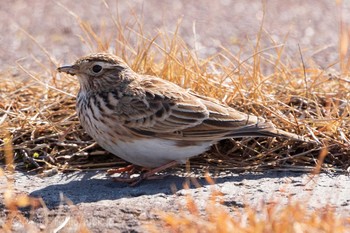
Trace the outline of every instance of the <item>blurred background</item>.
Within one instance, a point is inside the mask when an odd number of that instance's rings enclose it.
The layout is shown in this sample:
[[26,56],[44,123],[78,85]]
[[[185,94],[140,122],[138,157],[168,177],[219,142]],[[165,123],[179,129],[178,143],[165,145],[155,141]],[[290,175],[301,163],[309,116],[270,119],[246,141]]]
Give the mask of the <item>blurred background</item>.
[[147,0],[118,1],[114,0],[99,1],[94,0],[78,1],[63,0],[57,1],[35,0],[3,0],[0,6],[0,70],[5,71],[16,66],[16,62],[32,66],[32,59],[38,59],[44,64],[47,59],[44,50],[60,63],[70,63],[78,57],[94,51],[97,48],[92,48],[82,38],[83,33],[79,24],[79,20],[90,24],[95,32],[110,42],[113,48],[113,38],[117,37],[114,20],[120,20],[123,26],[133,28],[137,25],[142,25],[144,36],[154,37],[159,31],[174,32],[179,24],[179,35],[201,58],[220,51],[224,47],[234,54],[239,54],[242,60],[252,55],[260,30],[261,32],[261,49],[269,52],[274,51],[271,47],[285,45],[283,55],[286,62],[301,64],[298,46],[299,45],[306,64],[323,69],[337,62],[341,21],[345,24],[350,21],[350,1],[309,0],[289,0],[285,1],[273,0],[264,1],[256,0],[252,1],[240,0],[197,1]]

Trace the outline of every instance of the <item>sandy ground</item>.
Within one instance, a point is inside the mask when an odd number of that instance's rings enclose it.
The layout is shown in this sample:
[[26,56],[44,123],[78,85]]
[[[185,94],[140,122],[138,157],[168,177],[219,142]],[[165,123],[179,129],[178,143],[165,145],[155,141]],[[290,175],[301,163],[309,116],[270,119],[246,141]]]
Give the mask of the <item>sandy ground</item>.
[[[290,195],[295,200],[310,200],[310,207],[320,207],[328,203],[335,207],[342,214],[348,214],[350,209],[350,179],[347,175],[335,174],[323,174],[310,182],[307,174],[288,172],[270,172],[259,174],[237,174],[229,173],[216,180],[217,185],[211,186],[200,180],[204,187],[184,190],[182,184],[186,179],[174,174],[164,179],[148,181],[135,188],[113,182],[105,177],[103,173],[84,172],[68,174],[58,174],[51,177],[42,178],[18,172],[15,176],[17,192],[24,192],[34,196],[41,196],[50,210],[48,216],[52,219],[56,219],[52,226],[57,226],[64,221],[64,217],[72,215],[72,211],[67,208],[57,211],[60,201],[60,193],[69,198],[78,208],[78,213],[82,214],[88,227],[95,232],[113,232],[117,229],[123,232],[143,232],[142,224],[153,218],[156,210],[177,211],[184,198],[184,193],[191,193],[203,207],[213,186],[224,193],[226,206],[240,208],[248,203],[257,207],[261,202],[279,200],[284,204]],[[112,14],[116,14],[117,8],[124,23],[134,14],[140,17],[144,23],[144,31],[153,36],[159,29],[172,31],[176,28],[178,18],[182,17],[180,35],[201,57],[219,51],[221,46],[228,48],[233,54],[240,53],[243,60],[251,55],[263,16],[263,7],[261,1],[230,0],[210,1],[137,1],[119,1],[118,8],[115,1],[108,1]],[[34,58],[42,64],[50,64],[40,45],[59,62],[70,62],[92,50],[77,37],[81,32],[75,19],[55,1],[34,0],[26,1],[3,0],[0,6],[0,61],[0,73],[11,74],[15,73],[24,79],[26,75],[18,71],[16,62],[35,70],[38,65]],[[342,12],[334,1],[322,0],[298,1],[284,1],[273,0],[267,1],[263,28],[268,33],[263,33],[262,48],[267,48],[274,45],[285,44],[284,60],[292,64],[300,64],[299,44],[307,67],[314,66],[325,68],[337,61],[338,55],[339,15],[343,13],[345,22],[350,20],[350,2],[345,0]],[[89,0],[82,2],[62,0],[61,4],[92,24],[96,28],[103,22],[107,28],[113,30],[113,23],[102,1]],[[43,210],[36,210],[34,221],[43,221]],[[74,231],[74,221],[67,225],[67,232]],[[23,33],[22,29],[28,32],[35,38],[36,42]],[[170,187],[174,183],[178,190],[174,193]],[[0,185],[4,186],[5,182],[1,181]]]
[[[42,197],[49,209],[46,213],[43,209],[36,210],[32,218],[37,222],[43,222],[46,215],[52,223],[46,226],[46,230],[56,228],[64,222],[65,217],[69,216],[73,219],[64,227],[67,232],[73,231],[76,226],[75,216],[82,216],[87,226],[94,232],[114,232],[118,230],[122,232],[144,232],[147,223],[155,219],[159,211],[171,211],[175,213],[184,206],[186,194],[190,194],[196,202],[200,209],[204,209],[213,190],[220,191],[223,195],[222,200],[228,212],[234,208],[241,208],[248,205],[259,210],[262,203],[278,202],[282,205],[290,201],[301,201],[310,209],[323,207],[329,205],[335,208],[340,215],[347,215],[350,210],[350,179],[348,175],[334,174],[323,174],[313,177],[304,173],[271,171],[265,173],[227,174],[215,179],[215,185],[210,185],[203,179],[197,179],[202,187],[195,187],[191,185],[190,189],[184,189],[183,185],[187,179],[176,175],[170,175],[164,179],[147,181],[136,187],[130,187],[124,184],[113,181],[102,172],[79,172],[49,177],[30,176],[20,173],[15,174],[15,185],[17,193],[26,193],[36,197]],[[75,204],[74,208],[67,207],[67,198]],[[63,194],[65,198],[61,199]]]

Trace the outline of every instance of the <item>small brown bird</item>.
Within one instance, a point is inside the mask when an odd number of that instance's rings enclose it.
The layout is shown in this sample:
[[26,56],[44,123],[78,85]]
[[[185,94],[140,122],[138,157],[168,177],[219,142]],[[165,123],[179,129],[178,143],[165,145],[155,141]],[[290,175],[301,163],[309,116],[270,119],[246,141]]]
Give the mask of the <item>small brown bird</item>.
[[277,129],[273,124],[260,117],[245,114],[236,110],[213,99],[196,94],[175,84],[157,77],[137,74],[120,58],[111,54],[97,53],[80,58],[73,65],[60,67],[58,71],[77,76],[80,84],[76,108],[80,122],[89,135],[102,147],[108,151],[133,164],[149,169],[137,178],[127,179],[135,184],[143,179],[148,178],[155,173],[178,163],[183,163],[189,158],[200,154],[208,150],[210,146],[223,139],[243,137],[284,137],[304,141],[303,137]]

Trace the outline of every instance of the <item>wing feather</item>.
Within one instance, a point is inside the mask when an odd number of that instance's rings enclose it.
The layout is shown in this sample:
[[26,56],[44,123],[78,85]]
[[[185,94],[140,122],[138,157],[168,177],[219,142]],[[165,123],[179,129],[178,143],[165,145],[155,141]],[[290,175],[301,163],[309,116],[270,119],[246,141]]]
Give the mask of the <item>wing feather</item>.
[[142,131],[143,132],[148,131],[159,134],[172,133],[181,131],[185,129],[193,127],[200,124],[209,117],[209,112],[203,103],[188,92],[182,88],[180,93],[177,91],[180,87],[176,85],[157,78],[148,76],[147,80],[141,81],[140,85],[145,92],[143,100],[134,98],[128,102],[128,99],[120,102],[121,105],[125,105],[129,109],[127,113],[128,118],[124,118],[124,123],[127,127]]
[[146,90],[144,99],[133,99],[128,107],[132,109],[128,113],[124,123],[129,128],[136,134],[144,136],[156,136],[161,138],[182,141],[217,141],[225,138],[229,138],[250,136],[254,137],[267,136],[280,136],[304,140],[300,136],[280,130],[277,130],[273,124],[259,117],[240,112],[226,105],[221,104],[217,100],[192,93],[174,84],[155,77],[147,76],[140,83],[143,90]]

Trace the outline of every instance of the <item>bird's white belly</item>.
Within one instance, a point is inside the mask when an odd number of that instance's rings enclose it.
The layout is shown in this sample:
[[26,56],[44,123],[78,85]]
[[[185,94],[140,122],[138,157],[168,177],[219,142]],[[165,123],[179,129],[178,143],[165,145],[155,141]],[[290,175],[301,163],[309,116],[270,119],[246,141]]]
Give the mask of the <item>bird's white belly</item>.
[[174,141],[152,138],[154,139],[139,139],[136,141],[130,142],[126,142],[120,141],[116,143],[109,142],[100,140],[102,141],[97,140],[98,143],[105,149],[123,159],[131,163],[141,166],[151,168],[161,166],[167,163],[175,160],[181,163],[185,163],[188,158],[198,155],[206,151],[211,145],[211,143],[207,142],[189,146],[177,146]]
[[182,145],[180,146],[176,145],[176,141],[167,140],[158,138],[132,138],[132,136],[122,125],[118,125],[117,122],[109,119],[105,119],[106,123],[102,123],[101,119],[102,117],[99,111],[95,111],[95,117],[90,109],[86,109],[86,111],[78,115],[81,123],[89,135],[93,137],[98,144],[106,150],[131,163],[137,165],[150,168],[158,167],[175,160],[181,163],[185,163],[188,158],[198,155],[208,150],[212,143],[210,142],[199,142],[192,145]]

